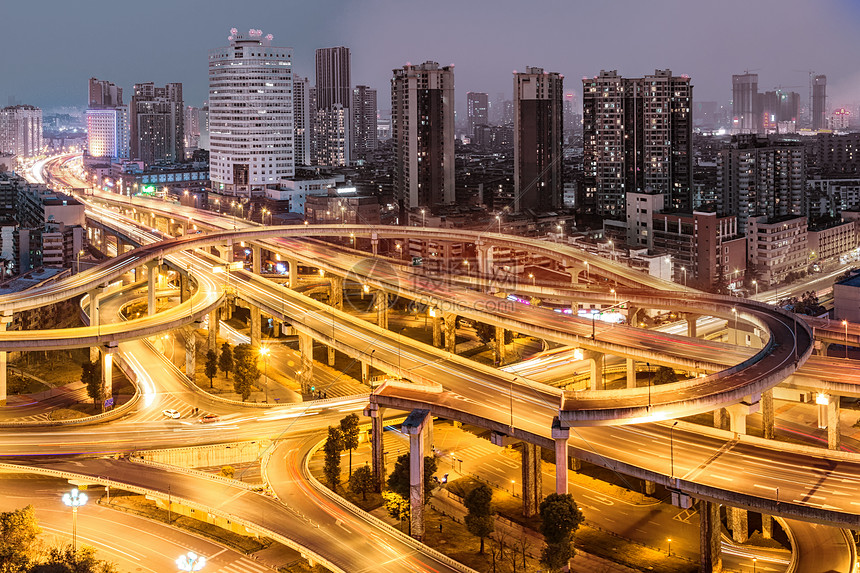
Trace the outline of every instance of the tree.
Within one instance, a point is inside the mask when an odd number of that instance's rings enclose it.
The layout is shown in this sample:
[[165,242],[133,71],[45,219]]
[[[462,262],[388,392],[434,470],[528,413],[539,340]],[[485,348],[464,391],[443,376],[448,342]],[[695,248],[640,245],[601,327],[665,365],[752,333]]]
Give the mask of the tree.
[[343,435],[339,427],[328,426],[328,436],[324,446],[325,457],[324,466],[324,474],[331,490],[335,491],[340,482],[340,456],[343,449]]
[[654,375],[653,382],[655,385],[671,383],[678,381],[678,377],[674,369],[669,367],[659,366]]
[[[388,488],[393,492],[408,500],[410,496],[410,479],[409,460],[410,454],[406,453],[398,457],[395,463],[395,466],[387,481]],[[437,467],[436,459],[432,456],[425,456],[424,461],[424,493],[425,503],[429,502],[430,496],[434,487],[433,475],[436,471]]]
[[468,511],[465,517],[465,523],[468,531],[474,535],[480,538],[480,549],[479,553],[484,554],[484,541],[494,530],[494,520],[491,509],[492,490],[484,484],[479,484],[467,493],[464,499],[464,504]]
[[43,562],[30,569],[28,573],[118,573],[116,567],[111,563],[97,559],[95,555],[95,549],[88,547],[80,547],[74,552],[70,546],[51,549]]
[[341,419],[340,426],[343,436],[343,448],[349,451],[349,476],[352,477],[352,453],[353,449],[357,448],[359,444],[359,437],[360,431],[359,418],[356,414],[352,413]]
[[366,493],[373,490],[374,485],[373,478],[373,474],[371,469],[366,463],[363,467],[357,468],[355,472],[350,475],[349,482],[350,491],[355,494],[362,494],[362,500],[366,500]]
[[229,374],[233,371],[234,365],[232,348],[228,342],[225,342],[222,346],[219,362],[220,369],[224,372],[225,376],[229,378]]
[[571,494],[550,494],[541,503],[539,509],[541,520],[540,532],[544,537],[546,544],[541,556],[541,563],[551,570],[557,570],[565,566],[573,556],[572,539],[573,534],[583,522],[584,518]]
[[235,392],[241,395],[243,401],[247,400],[250,395],[252,385],[258,381],[260,376],[260,371],[257,365],[257,354],[254,349],[250,344],[240,344],[235,347],[234,356],[234,370],[235,374],[234,383],[234,388]]
[[409,501],[393,491],[382,492],[382,497],[385,503],[386,510],[391,518],[401,520],[406,519],[408,520],[410,516],[410,505]]
[[218,355],[214,350],[210,349],[206,354],[205,369],[205,376],[209,378],[210,382],[210,388],[213,388],[213,379],[216,374],[217,376],[218,364]]
[[99,362],[84,361],[81,365],[81,382],[86,385],[88,396],[94,400],[94,405],[98,407],[104,400],[104,389],[101,382],[100,370],[100,366]]
[[38,536],[41,531],[36,521],[34,508],[31,504],[21,509],[0,513],[0,571],[19,572],[26,571],[32,562],[36,550],[35,545]]
[[219,475],[230,479],[234,478],[235,473],[235,469],[229,465],[225,465],[220,469]]

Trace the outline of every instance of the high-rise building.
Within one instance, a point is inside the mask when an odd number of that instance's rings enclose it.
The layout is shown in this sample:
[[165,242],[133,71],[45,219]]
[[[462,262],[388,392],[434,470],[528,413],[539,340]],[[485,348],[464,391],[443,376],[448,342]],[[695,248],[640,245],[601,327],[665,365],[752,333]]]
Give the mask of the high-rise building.
[[565,137],[568,138],[572,137],[577,130],[578,114],[576,110],[576,94],[572,92],[564,94],[563,107],[563,129]]
[[395,168],[394,191],[402,209],[429,207],[432,211],[442,204],[450,204],[455,200],[454,107],[454,71],[452,66],[439,67],[439,63],[428,61],[419,65],[408,64],[399,69],[394,69],[391,84],[391,130],[394,143]]
[[365,159],[369,153],[376,149],[377,145],[377,94],[376,90],[364,85],[358,85],[353,90],[352,112],[353,118],[353,133],[352,137],[353,149],[353,155],[355,159]]
[[760,100],[762,120],[760,133],[772,133],[776,132],[783,133],[792,132],[796,129],[785,129],[797,124],[800,102],[800,95],[796,92],[789,92],[778,89],[774,91],[769,91],[759,95]]
[[772,141],[752,135],[734,136],[731,147],[720,151],[717,161],[717,208],[720,213],[737,216],[740,232],[745,234],[749,220],[760,215],[769,219],[792,215],[806,215],[804,197],[806,182],[805,146],[797,141]]
[[291,48],[273,46],[271,34],[264,36],[261,30],[249,30],[247,34],[241,34],[233,27],[228,45],[209,51],[209,115],[210,137],[210,175],[214,191],[232,195],[246,195],[261,194],[266,185],[275,185],[279,179],[292,177],[294,173],[294,150]]
[[335,166],[348,165],[351,160],[351,105],[352,101],[350,48],[342,47],[321,48],[316,50],[316,97],[315,120],[315,151],[317,164]]
[[201,133],[200,126],[200,108],[190,106],[186,106],[184,110],[184,118],[183,122],[185,142],[186,149],[197,149],[199,146]]
[[749,73],[732,76],[733,89],[732,94],[732,133],[758,133],[758,125],[760,116],[758,90],[758,75]]
[[293,92],[295,159],[297,165],[311,165],[312,159],[312,129],[311,118],[313,114],[310,107],[310,88],[308,78],[295,76],[293,80]]
[[157,87],[151,82],[135,84],[129,112],[130,154],[133,159],[141,160],[147,165],[160,162],[176,162],[184,160],[184,106],[181,83],[170,83],[163,87]]
[[90,157],[107,158],[128,158],[130,153],[129,142],[129,110],[122,100],[122,89],[111,82],[90,78],[88,84],[88,108],[86,112],[87,134],[87,153]]
[[625,192],[664,194],[666,209],[692,212],[692,86],[688,76],[673,76],[671,70],[656,70],[655,74],[641,78],[623,78],[613,70],[583,81],[584,179],[582,205],[587,210],[603,216],[616,218],[623,217],[626,211]]
[[209,134],[210,130],[209,117],[209,105],[207,100],[200,109],[199,114],[199,122],[200,134],[199,147],[205,149],[209,149]]
[[514,212],[520,212],[527,209],[543,212],[561,208],[563,200],[563,164],[562,157],[563,135],[563,76],[554,72],[545,72],[542,68],[528,67],[524,73],[514,73]]
[[42,138],[43,133],[42,126],[42,109],[29,105],[16,105],[0,109],[0,152],[21,157],[31,157],[41,154],[43,145]]
[[813,80],[812,97],[812,129],[815,130],[826,129],[826,84],[827,82],[826,75],[816,75]]
[[467,135],[472,138],[474,135],[475,126],[480,125],[489,125],[488,114],[489,107],[488,98],[488,94],[480,92],[467,92]]

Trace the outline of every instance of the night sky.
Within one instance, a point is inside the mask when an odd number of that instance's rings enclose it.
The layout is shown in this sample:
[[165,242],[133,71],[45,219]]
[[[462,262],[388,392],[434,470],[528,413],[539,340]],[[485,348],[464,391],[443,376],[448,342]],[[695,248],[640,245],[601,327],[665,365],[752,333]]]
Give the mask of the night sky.
[[602,69],[618,69],[624,76],[641,76],[663,67],[692,77],[695,100],[730,102],[732,74],[749,70],[758,72],[760,92],[784,85],[808,98],[808,69],[828,76],[828,105],[837,106],[860,102],[860,33],[860,2],[849,0],[723,0],[716,2],[672,0],[557,1],[485,0],[328,0],[306,1],[266,0],[152,0],[129,2],[122,0],[7,0],[3,6],[4,31],[0,38],[0,104],[6,105],[9,97],[50,110],[56,106],[86,106],[86,79],[92,76],[113,81],[130,91],[134,82],[183,82],[186,105],[201,105],[207,94],[207,50],[226,44],[231,26],[245,31],[253,27],[274,35],[276,45],[294,47],[294,72],[313,78],[314,49],[342,44],[352,49],[352,84],[367,84],[379,90],[379,108],[388,108],[391,68],[431,60],[455,66],[458,109],[463,110],[466,91],[486,91],[494,101],[500,92],[510,99],[513,71],[535,66],[565,74],[565,90],[581,92],[581,77],[596,75]]

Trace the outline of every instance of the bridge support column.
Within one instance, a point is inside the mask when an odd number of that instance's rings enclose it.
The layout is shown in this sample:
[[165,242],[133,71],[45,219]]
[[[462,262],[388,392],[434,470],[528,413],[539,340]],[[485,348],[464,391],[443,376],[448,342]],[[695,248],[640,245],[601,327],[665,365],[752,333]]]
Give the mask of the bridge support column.
[[445,350],[452,353],[456,353],[456,324],[457,318],[455,314],[445,313],[442,318],[443,322],[444,336],[445,346]]
[[388,304],[388,294],[383,290],[376,290],[374,293],[374,305],[377,317],[377,325],[381,328],[388,329],[388,313],[389,309]]
[[383,419],[385,409],[378,406],[378,404],[371,403],[364,409],[364,415],[371,417],[371,437],[372,459],[373,482],[375,491],[380,492],[384,488],[385,474],[383,436],[384,423]]
[[374,238],[371,241],[372,253],[374,257],[378,256],[378,243],[379,243],[378,239]]
[[490,277],[492,276],[493,253],[493,247],[476,244],[477,271],[479,276]]
[[299,351],[301,359],[301,368],[299,372],[299,379],[303,393],[309,393],[313,383],[313,340],[310,335],[299,332],[298,335],[299,347]]
[[827,356],[828,350],[831,343],[824,341],[816,341],[816,345],[818,349],[817,355]]
[[[7,351],[0,351],[0,405],[5,406],[7,401]],[[0,332],[6,332],[9,324],[12,322],[12,313],[3,313],[0,317]]]
[[327,365],[331,367],[335,366],[335,348],[332,346],[327,346]]
[[729,416],[729,430],[738,434],[746,434],[746,418],[749,414],[754,413],[758,410],[758,404],[750,405],[743,403],[738,403],[725,408]]
[[728,415],[725,408],[718,408],[713,411],[714,419],[714,427],[717,429],[727,430],[729,426],[728,421]]
[[556,462],[555,466],[556,478],[556,493],[561,494],[568,494],[568,488],[567,464],[568,452],[568,445],[570,429],[561,427],[558,417],[554,417],[552,425],[552,437],[555,442],[555,458]]
[[256,349],[260,347],[261,343],[261,324],[262,318],[260,309],[257,305],[249,304],[250,316],[250,333],[249,331],[251,345]]
[[720,540],[721,532],[719,504],[699,499],[700,529],[700,573],[722,573],[721,544]]
[[[100,348],[101,354],[101,376],[104,399],[111,398],[113,394],[112,381],[112,363],[113,355],[116,350],[116,343],[114,342]],[[104,404],[100,404],[100,408],[104,408]]]
[[220,327],[220,309],[217,308],[209,312],[208,344],[209,350],[217,351],[217,338]]
[[697,338],[697,323],[698,315],[692,314],[687,314],[686,318],[687,328],[687,336],[693,338]]
[[582,461],[578,458],[569,455],[568,468],[569,469],[577,472],[581,470],[582,465]]
[[185,340],[185,375],[192,381],[194,381],[196,376],[196,325],[194,324],[185,328],[184,336]]
[[733,507],[726,507],[729,514],[727,517],[727,521],[732,532],[732,538],[737,543],[743,543],[747,541],[749,536],[748,527],[748,515],[747,510]]
[[438,311],[434,311],[431,318],[432,322],[433,336],[433,346],[437,348],[442,347],[442,322],[441,318],[437,315]]
[[147,272],[147,316],[154,316],[156,309],[156,293],[158,286],[158,273],[159,263],[155,261],[146,262]]
[[639,327],[639,317],[640,309],[634,306],[628,306],[628,325],[633,326]]
[[533,444],[522,442],[522,483],[523,515],[526,517],[532,517],[537,514],[542,495],[541,448]]
[[409,462],[410,466],[410,509],[411,537],[423,542],[425,532],[424,523],[424,470],[425,436],[428,426],[432,425],[432,418],[429,410],[413,410],[402,424],[401,430],[409,436],[410,446]]
[[289,274],[288,287],[292,289],[296,288],[298,281],[298,259],[287,259],[288,264],[289,268]]
[[578,284],[579,280],[579,276],[581,269],[577,267],[565,267],[565,271],[571,278],[571,284],[574,285]]
[[[88,292],[89,309],[88,312],[90,326],[98,326],[100,323],[100,299],[101,295],[104,291],[104,287],[98,287]],[[99,360],[99,349],[96,347],[90,347],[90,361],[93,362]]]
[[828,448],[834,450],[838,450],[841,444],[841,434],[839,429],[840,411],[840,397],[837,395],[831,395],[819,394],[816,399],[819,408],[818,417],[818,422],[819,428],[827,427],[828,444]]
[[339,310],[343,310],[343,284],[344,280],[342,276],[330,275],[330,302],[331,306]]
[[180,302],[186,302],[190,297],[190,283],[188,275],[180,272],[179,274],[180,288]]
[[603,383],[601,366],[604,359],[604,354],[596,351],[585,351],[583,354],[585,359],[589,361],[590,371],[590,390],[600,390]]
[[762,536],[766,539],[772,539],[773,535],[773,518],[771,515],[761,514],[762,532]]
[[644,493],[647,495],[653,495],[656,491],[656,483],[652,481],[648,480],[644,480]]
[[261,274],[262,254],[262,250],[260,246],[252,244],[251,246],[252,254],[252,272],[257,275]]
[[628,358],[626,361],[626,376],[627,388],[635,388],[637,384],[636,377],[636,361],[632,359]]
[[762,392],[760,405],[761,403],[762,424],[763,438],[768,439],[774,439],[775,414],[773,392],[772,388]]
[[505,331],[504,327],[496,326],[495,331],[494,349],[499,367],[500,366],[504,365],[506,358]]
[[369,375],[370,367],[369,363],[364,361],[360,361],[361,371],[361,378],[360,382],[364,384],[369,384]]

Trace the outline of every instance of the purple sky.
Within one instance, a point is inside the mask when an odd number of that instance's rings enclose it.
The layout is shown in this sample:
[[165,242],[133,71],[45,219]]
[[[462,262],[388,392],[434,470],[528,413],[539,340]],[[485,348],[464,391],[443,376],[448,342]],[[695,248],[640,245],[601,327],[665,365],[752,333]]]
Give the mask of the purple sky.
[[295,73],[312,76],[315,48],[344,44],[352,49],[353,83],[365,83],[379,90],[381,108],[388,107],[390,70],[407,62],[435,61],[455,65],[458,109],[463,109],[466,91],[486,91],[493,101],[499,92],[510,98],[512,71],[534,65],[565,74],[566,89],[581,92],[581,77],[595,75],[602,69],[618,69],[623,75],[640,76],[664,67],[693,78],[695,100],[730,101],[731,74],[748,69],[759,73],[761,92],[779,85],[792,86],[806,100],[809,70],[828,75],[828,105],[839,106],[860,102],[860,65],[855,63],[860,49],[860,6],[850,0],[725,0],[709,3],[685,0],[617,0],[611,1],[535,0],[528,2],[508,0],[319,0],[314,2],[279,0],[149,0],[145,2],[44,0],[36,1],[9,0],[3,8],[4,32],[0,37],[0,103],[5,105],[9,97],[46,108],[61,105],[85,106],[87,77],[111,80],[130,90],[134,82],[183,82],[186,104],[201,105],[207,94],[207,50],[225,44],[229,28],[260,28],[275,35],[275,44],[294,47]]

